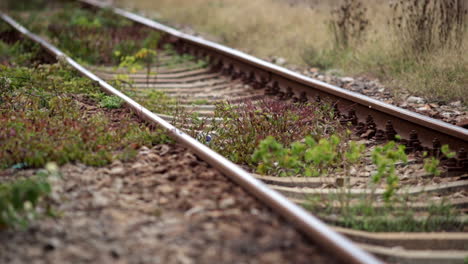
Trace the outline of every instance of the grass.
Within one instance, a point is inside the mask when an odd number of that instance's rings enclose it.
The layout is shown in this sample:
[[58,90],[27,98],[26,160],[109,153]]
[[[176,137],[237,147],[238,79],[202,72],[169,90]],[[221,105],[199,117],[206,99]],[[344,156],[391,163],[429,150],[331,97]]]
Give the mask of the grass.
[[449,101],[462,100],[466,105],[468,101],[468,53],[464,52],[468,44],[468,33],[463,37],[461,49],[443,48],[423,56],[410,56],[405,52],[405,48],[390,24],[392,13],[387,1],[362,1],[367,9],[367,18],[369,22],[365,36],[356,46],[344,50],[335,48],[334,41],[335,36],[330,30],[329,23],[332,18],[332,11],[338,1],[314,1],[312,5],[299,4],[293,5],[287,0],[260,0],[256,1],[238,0],[223,1],[209,0],[195,0],[188,4],[183,0],[159,0],[156,5],[153,1],[145,0],[128,1],[119,0],[118,3],[125,6],[134,7],[161,21],[180,26],[188,25],[214,40],[263,58],[284,57],[291,63],[308,67],[320,67],[324,70],[340,68],[346,74],[378,77],[388,86],[393,88],[393,93],[397,95],[404,91],[436,101]]

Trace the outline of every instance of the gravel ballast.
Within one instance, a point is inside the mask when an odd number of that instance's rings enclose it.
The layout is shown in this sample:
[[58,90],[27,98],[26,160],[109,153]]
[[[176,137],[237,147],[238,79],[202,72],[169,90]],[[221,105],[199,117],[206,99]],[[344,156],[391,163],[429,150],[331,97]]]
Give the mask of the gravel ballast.
[[45,218],[35,221],[28,230],[0,230],[0,263],[207,263],[335,263],[325,253],[303,237],[296,230],[217,171],[179,145],[159,145],[149,149],[143,146],[134,160],[124,163],[117,161],[106,167],[97,168],[80,165],[66,165],[61,168],[62,178],[53,181],[53,194],[50,201],[59,216],[55,218]]

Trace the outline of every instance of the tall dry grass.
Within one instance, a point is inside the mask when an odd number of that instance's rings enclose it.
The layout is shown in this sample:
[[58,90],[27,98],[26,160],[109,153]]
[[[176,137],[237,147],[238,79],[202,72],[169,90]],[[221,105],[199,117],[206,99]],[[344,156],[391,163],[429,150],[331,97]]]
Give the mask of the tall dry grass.
[[283,57],[293,64],[307,66],[319,66],[326,69],[339,69],[345,74],[364,74],[378,77],[388,85],[394,87],[393,92],[397,94],[404,90],[431,99],[446,101],[461,100],[468,104],[468,52],[463,52],[468,46],[468,36],[465,34],[458,49],[447,47],[435,50],[423,57],[411,57],[405,51],[407,45],[395,32],[391,24],[393,14],[388,0],[361,0],[366,7],[369,24],[366,30],[366,38],[357,45],[344,49],[335,49],[334,36],[329,27],[333,10],[345,0],[326,1],[322,0],[176,0],[116,0],[120,5],[130,8],[135,8],[160,21],[181,27],[189,26],[198,32],[204,32],[207,37],[232,47],[262,58]]

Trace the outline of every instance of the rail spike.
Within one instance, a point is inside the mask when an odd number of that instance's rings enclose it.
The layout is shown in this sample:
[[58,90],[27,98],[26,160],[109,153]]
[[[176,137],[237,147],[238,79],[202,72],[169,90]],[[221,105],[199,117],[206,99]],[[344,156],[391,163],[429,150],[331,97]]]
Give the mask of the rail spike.
[[407,145],[407,152],[413,152],[422,150],[422,146],[420,141],[419,141],[417,132],[414,130],[413,129],[410,133],[409,139]]
[[367,129],[370,129],[374,130],[376,129],[376,125],[374,121],[372,116],[370,115],[368,115],[366,119],[366,125]]
[[352,125],[356,125],[358,124],[358,120],[355,109],[350,109],[348,113],[348,123],[349,121]]
[[435,158],[440,158],[442,156],[441,149],[441,143],[439,139],[438,138],[434,138],[432,142],[432,156],[437,157]]
[[233,66],[233,64],[231,64],[230,69],[231,80],[235,80],[240,78],[241,76],[241,71]]
[[256,77],[254,72],[252,71],[250,71],[249,74],[245,74],[243,77],[243,82],[246,84],[254,84],[256,81]]
[[288,99],[288,100],[293,98],[294,97],[294,93],[291,87],[287,87],[287,90],[285,94],[286,99]]
[[359,136],[366,132],[366,127],[365,123],[361,122],[358,122],[357,127],[356,125],[355,131],[356,135],[360,135]]
[[385,134],[387,138],[387,140],[395,140],[395,138],[397,134],[396,130],[394,128],[391,120],[389,120],[386,122],[385,129]]
[[257,76],[254,80],[253,84],[253,88],[256,89],[262,89],[266,87],[267,87],[268,82],[267,78],[266,78],[262,76],[261,75],[258,79]]
[[378,129],[375,135],[375,137],[376,141],[381,142],[386,141],[387,139],[385,132],[382,130]]
[[340,109],[339,111],[338,103],[334,103],[333,106],[333,111],[335,118],[339,118],[338,119],[342,117],[341,114]]
[[308,98],[306,92],[301,92],[299,99],[300,104],[301,103],[305,103],[304,104],[308,102]]
[[213,57],[211,57],[211,63],[212,61],[211,65],[212,65],[211,67],[212,71],[217,72],[217,71],[221,71],[221,75],[222,74],[223,64],[222,60],[218,60]]
[[273,81],[273,83],[269,82],[271,83],[268,85],[267,84],[267,89],[265,90],[265,94],[268,95],[276,95],[280,90],[280,89],[279,85],[277,81]]
[[468,155],[467,151],[463,148],[461,148],[458,152],[457,154],[458,166],[462,172],[468,172]]

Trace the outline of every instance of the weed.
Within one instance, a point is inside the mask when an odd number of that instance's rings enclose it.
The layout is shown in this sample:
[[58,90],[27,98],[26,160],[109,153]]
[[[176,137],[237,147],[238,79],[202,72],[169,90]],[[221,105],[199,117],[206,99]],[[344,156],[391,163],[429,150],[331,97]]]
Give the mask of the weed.
[[149,49],[145,48],[143,48],[139,50],[133,55],[129,56],[125,56],[119,65],[119,67],[124,68],[128,68],[132,72],[136,72],[136,70],[140,68],[142,63],[146,68],[146,75],[147,85],[149,85],[149,81],[151,74],[151,69],[152,65],[156,60],[157,56],[157,52],[154,50]]
[[408,52],[416,55],[434,50],[443,47],[452,47],[457,49],[461,47],[464,34],[466,33],[466,19],[468,10],[468,6],[465,0],[422,0],[424,1],[414,0],[408,1],[404,0],[400,0],[392,4],[393,14],[392,22],[400,39],[407,44]]
[[372,162],[377,166],[376,172],[371,176],[372,184],[377,186],[384,178],[386,181],[386,188],[383,197],[386,202],[390,202],[395,193],[398,188],[399,179],[395,172],[395,163],[399,161],[407,162],[407,156],[405,152],[405,145],[397,145],[393,140],[382,146],[378,146],[373,150],[372,155]]
[[209,101],[205,99],[198,99],[192,102],[194,103],[191,104],[198,105],[204,105],[209,104]]
[[212,147],[235,162],[245,164],[251,164],[251,156],[261,141],[269,136],[273,136],[280,144],[289,144],[308,135],[317,140],[325,136],[337,132],[340,128],[339,122],[334,119],[332,108],[324,104],[292,104],[288,102],[283,102],[266,99],[256,102],[247,101],[239,105],[235,105],[230,103],[222,103],[217,105],[215,111],[215,118],[209,130],[197,136],[203,141],[208,135],[215,135],[210,143]]
[[344,0],[344,2],[336,9],[332,11],[332,20],[329,22],[331,30],[333,34],[336,47],[341,48],[347,48],[361,42],[369,25],[369,21],[366,16],[367,9],[360,0]]
[[119,97],[115,96],[105,96],[101,99],[100,104],[100,106],[103,107],[111,109],[118,108],[119,108],[122,106],[123,102]]
[[155,113],[166,114],[171,115],[175,115],[177,110],[177,101],[173,98],[161,91],[155,90],[145,90],[140,93],[134,95],[142,105],[146,107],[151,111]]
[[434,157],[430,157],[430,158],[425,159],[424,163],[424,167],[425,171],[432,175],[436,176],[440,176],[441,172],[439,169],[440,162],[439,159],[438,159]]
[[365,146],[352,142],[346,150],[342,148],[341,140],[337,135],[332,135],[329,139],[323,138],[317,142],[311,137],[307,135],[303,141],[293,142],[287,149],[283,145],[279,143],[271,136],[260,142],[258,147],[252,156],[252,162],[257,164],[257,171],[262,174],[271,173],[282,176],[292,176],[296,175],[313,176],[319,176],[328,173],[340,163],[348,161],[352,164],[359,160],[360,154]]
[[56,164],[52,163],[48,163],[46,166],[46,170],[41,170],[36,173],[36,175],[29,178],[16,180],[11,182],[0,183],[0,229],[8,227],[17,227],[26,228],[30,222],[40,215],[40,212],[37,207],[40,201],[51,193],[51,186],[49,182],[50,177],[59,177],[59,172]]

